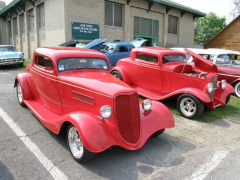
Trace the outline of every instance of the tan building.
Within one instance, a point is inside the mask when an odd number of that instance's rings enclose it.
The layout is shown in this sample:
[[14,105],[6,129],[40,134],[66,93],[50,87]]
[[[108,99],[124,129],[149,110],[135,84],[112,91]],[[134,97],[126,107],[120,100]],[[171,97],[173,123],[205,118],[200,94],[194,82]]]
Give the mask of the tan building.
[[82,41],[90,41],[95,38],[108,39],[109,41],[118,40],[129,42],[134,39],[142,37],[148,39],[148,45],[151,46],[157,45],[166,47],[179,46],[192,47],[194,43],[194,19],[197,17],[202,17],[206,15],[201,12],[168,0],[78,0],[15,0],[0,11],[0,44],[11,44],[21,51],[25,52],[25,57],[30,57],[34,49],[41,46],[57,46],[62,43],[75,40]]
[[240,30],[239,32],[240,26],[240,15],[237,17],[232,21],[221,31],[210,40],[204,45],[204,48],[220,48],[233,50],[240,51]]

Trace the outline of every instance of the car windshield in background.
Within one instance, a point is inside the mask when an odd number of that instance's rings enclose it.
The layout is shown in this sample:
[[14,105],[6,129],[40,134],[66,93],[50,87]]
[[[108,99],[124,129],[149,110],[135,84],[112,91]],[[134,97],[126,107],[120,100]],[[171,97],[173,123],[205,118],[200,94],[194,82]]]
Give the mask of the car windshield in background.
[[114,50],[114,44],[103,44],[101,48],[101,51],[110,52]]
[[14,47],[10,46],[1,46],[0,48],[0,52],[14,51],[16,49]]
[[103,59],[95,58],[63,58],[65,59],[60,59],[58,62],[58,68],[59,72],[72,70],[83,69],[96,69],[109,70],[108,67],[107,61]]
[[185,56],[181,55],[166,55],[162,57],[163,59],[163,63],[166,64],[164,63],[175,62],[184,62],[186,60]]
[[234,64],[234,60],[232,56],[229,54],[222,54],[218,55],[216,60],[216,64]]

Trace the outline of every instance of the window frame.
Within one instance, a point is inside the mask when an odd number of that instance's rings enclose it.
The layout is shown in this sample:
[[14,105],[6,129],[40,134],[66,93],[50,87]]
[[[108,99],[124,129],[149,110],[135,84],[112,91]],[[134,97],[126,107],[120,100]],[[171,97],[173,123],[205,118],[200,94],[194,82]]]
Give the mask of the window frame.
[[[123,7],[124,5],[123,4],[107,1],[105,1],[105,13],[104,24],[105,26],[116,27],[122,28],[123,26]],[[120,26],[115,24],[117,24],[115,21],[115,15],[116,15],[114,10],[115,8],[115,6],[120,6],[121,8],[121,20],[120,24],[121,24]],[[111,9],[107,10],[109,9],[106,9],[106,3],[112,4],[111,5]],[[107,22],[107,18],[111,18],[110,20],[112,20],[112,22],[108,24]],[[111,11],[112,11],[111,17],[108,16],[107,13],[107,12]]]
[[[174,35],[178,35],[179,27],[179,17],[171,15],[169,15],[168,18],[168,34]],[[173,21],[176,20],[176,23]]]

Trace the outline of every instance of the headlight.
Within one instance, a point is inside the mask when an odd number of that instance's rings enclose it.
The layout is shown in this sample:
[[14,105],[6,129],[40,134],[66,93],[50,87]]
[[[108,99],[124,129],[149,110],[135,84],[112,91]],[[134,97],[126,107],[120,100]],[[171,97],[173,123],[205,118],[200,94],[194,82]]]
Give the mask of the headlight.
[[107,105],[103,106],[100,110],[101,116],[105,119],[109,118],[112,114],[112,108],[110,106]]
[[208,86],[208,92],[211,93],[212,93],[213,89],[213,83],[209,83]]
[[21,53],[20,56],[23,57],[24,57],[24,53]]
[[144,100],[142,105],[144,110],[145,110],[147,111],[151,109],[152,105],[152,101],[149,99],[145,99],[147,100]]
[[225,89],[226,85],[226,80],[225,79],[221,81],[221,88],[224,89]]

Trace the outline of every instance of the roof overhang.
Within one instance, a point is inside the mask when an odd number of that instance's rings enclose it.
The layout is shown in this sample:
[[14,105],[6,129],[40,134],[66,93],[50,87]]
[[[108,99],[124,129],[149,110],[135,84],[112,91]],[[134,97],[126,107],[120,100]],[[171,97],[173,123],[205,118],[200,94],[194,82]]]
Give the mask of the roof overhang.
[[193,19],[197,18],[198,17],[205,17],[206,15],[206,13],[204,13],[195,9],[179,4],[169,0],[146,0],[144,1],[148,1],[149,5],[148,6],[148,11],[150,10],[154,3],[162,5],[166,7],[166,14],[168,14],[168,12],[172,9],[177,9],[181,11],[181,17],[186,13],[188,12],[189,13],[193,14]]
[[13,0],[12,2],[5,7],[0,11],[0,18],[2,18],[6,20],[7,15],[8,16],[11,17],[12,14],[16,14],[20,11],[22,10],[25,11],[25,2],[28,1],[34,6],[34,4],[35,0]]

